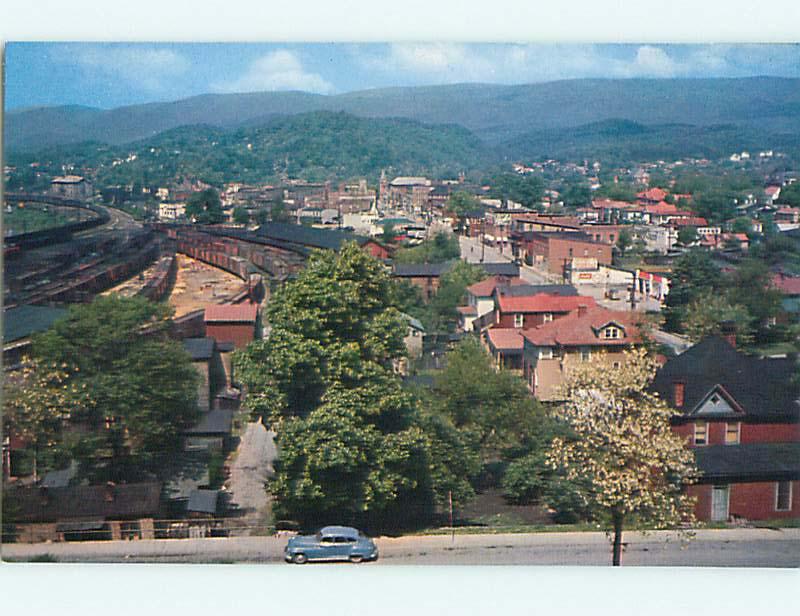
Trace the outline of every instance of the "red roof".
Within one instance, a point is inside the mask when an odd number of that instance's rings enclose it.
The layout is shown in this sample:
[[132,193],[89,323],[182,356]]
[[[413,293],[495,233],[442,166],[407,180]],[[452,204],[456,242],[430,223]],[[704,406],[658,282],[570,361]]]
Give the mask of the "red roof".
[[658,215],[668,215],[666,214],[676,215],[684,212],[679,212],[676,206],[662,201],[655,205],[649,205],[645,207],[645,211],[651,214]]
[[781,188],[780,186],[769,186],[765,189],[765,193],[769,196],[773,196],[779,192],[780,192]]
[[484,280],[467,287],[467,291],[475,297],[491,297],[497,286],[516,285],[525,284],[525,281],[520,278],[513,278],[507,282],[503,279],[497,276],[493,276]]
[[204,320],[207,322],[233,322],[254,323],[257,317],[258,305],[253,303],[241,303],[243,304],[223,305],[214,305],[206,307]]
[[477,315],[477,310],[475,306],[459,306],[455,308],[459,314],[466,316],[470,316]]
[[638,207],[637,205],[632,203],[623,201],[608,199],[596,199],[592,201],[593,208],[608,208],[629,209],[633,209]]
[[592,297],[578,296],[567,296],[554,294],[540,293],[532,296],[520,296],[498,295],[497,302],[498,308],[501,313],[527,313],[550,312],[568,312],[576,309],[580,306],[595,306],[596,302]]
[[785,295],[800,295],[800,277],[790,276],[778,273],[773,276],[772,281],[773,286],[779,290]]
[[646,200],[651,201],[663,201],[668,193],[662,189],[655,187],[657,188],[652,188],[646,191],[641,192],[637,194],[637,198]]
[[[638,315],[630,312],[614,311],[596,305],[589,308],[581,315],[578,309],[563,317],[530,329],[523,330],[523,336],[533,344],[539,346],[586,346],[591,345],[618,346],[639,343],[642,339],[637,324]],[[602,337],[600,330],[610,324],[615,324],[625,329],[625,336],[615,339]]]
[[708,224],[707,220],[702,217],[686,217],[684,218],[677,218],[672,220],[672,224],[676,226],[707,226]]
[[497,350],[522,350],[524,341],[521,330],[512,328],[489,328],[486,333],[491,345]]

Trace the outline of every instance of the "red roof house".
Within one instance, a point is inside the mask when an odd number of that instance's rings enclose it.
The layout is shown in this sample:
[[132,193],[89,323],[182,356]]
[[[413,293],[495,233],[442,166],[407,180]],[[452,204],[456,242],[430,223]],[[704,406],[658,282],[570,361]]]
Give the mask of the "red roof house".
[[256,335],[256,327],[258,319],[258,305],[253,303],[241,303],[243,304],[220,305],[214,305],[206,307],[204,318],[206,329],[206,336],[214,339],[219,343],[230,342],[237,348],[242,348],[255,339]]

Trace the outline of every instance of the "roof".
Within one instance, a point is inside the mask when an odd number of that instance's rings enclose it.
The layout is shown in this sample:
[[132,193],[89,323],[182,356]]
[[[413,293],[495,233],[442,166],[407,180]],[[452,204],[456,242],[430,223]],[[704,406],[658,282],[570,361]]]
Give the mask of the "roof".
[[656,215],[679,214],[679,211],[675,205],[664,202],[660,202],[655,205],[649,205],[645,207],[645,212]]
[[[615,311],[595,305],[590,307],[582,314],[576,310],[567,315],[549,322],[530,329],[523,330],[523,336],[532,344],[539,346],[600,346],[617,347],[640,343],[642,340],[637,324],[639,316],[631,312]],[[625,336],[621,338],[607,339],[598,337],[599,329],[613,322],[625,329]]]
[[358,538],[360,532],[356,529],[351,527],[339,526],[326,526],[319,530],[322,535],[336,535],[341,536]]
[[488,263],[484,262],[477,265],[491,276],[496,276],[519,277],[520,267],[518,264],[511,262],[496,262]]
[[684,382],[684,404],[677,409],[683,417],[691,415],[698,405],[720,384],[748,416],[764,419],[790,417],[798,418],[800,409],[797,400],[799,389],[793,382],[796,367],[793,359],[781,358],[759,358],[747,355],[735,349],[721,336],[713,336],[705,339],[679,355],[670,359],[658,372],[653,383],[653,389],[672,404],[674,382]]
[[187,506],[187,511],[213,514],[217,513],[219,497],[219,490],[197,489],[191,491]]
[[704,482],[733,479],[754,481],[761,480],[800,480],[800,441],[791,443],[757,443],[700,447],[694,449],[696,464],[701,473],[700,481]]
[[75,518],[96,518],[107,519],[153,517],[158,513],[160,506],[161,484],[157,482],[145,482],[141,483],[97,485],[49,488],[38,488],[34,487],[13,489],[8,493],[13,501],[17,510],[16,517],[19,522],[50,522]]
[[391,186],[431,186],[431,181],[424,177],[419,177],[401,176],[393,179],[390,183]]
[[772,276],[772,285],[785,295],[800,295],[800,276],[790,276],[779,273]]
[[525,282],[519,278],[513,278],[507,281],[498,276],[492,276],[481,281],[469,286],[466,290],[474,296],[477,297],[491,297],[497,287],[516,286],[525,285]]
[[370,238],[359,236],[349,232],[336,229],[323,229],[295,224],[270,222],[261,225],[256,233],[260,237],[278,241],[282,241],[307,247],[334,250],[339,250],[345,241],[356,241],[360,246]]
[[196,425],[186,430],[185,433],[194,435],[203,434],[228,434],[231,432],[233,411],[229,409],[225,410],[221,409],[214,409],[203,414]]
[[215,339],[207,337],[205,338],[190,338],[182,340],[184,348],[190,356],[193,361],[206,361],[211,359],[214,353]]
[[504,352],[515,351],[521,353],[524,345],[524,340],[520,330],[512,328],[491,328],[486,331],[487,339],[491,347],[495,350]]
[[468,305],[470,306],[460,306],[456,307],[457,312],[462,315],[467,316],[477,316],[477,308],[474,306]]
[[668,193],[662,189],[655,187],[639,193],[637,194],[637,198],[642,199],[657,201],[661,201],[666,198]]
[[66,176],[62,176],[54,177],[51,181],[51,183],[79,183],[85,181],[85,178],[81,176],[68,175]]
[[497,289],[498,294],[514,296],[530,296],[544,293],[552,295],[573,296],[577,296],[578,292],[576,288],[570,285],[534,285],[525,283],[517,284],[512,280],[512,284],[508,286],[499,286]]
[[164,493],[166,498],[173,499],[188,499],[192,491],[209,484],[210,479],[209,468],[210,454],[208,450],[201,449],[181,452],[173,455],[161,470],[164,479]]
[[41,481],[40,486],[46,488],[54,488],[67,487],[72,479],[77,475],[78,465],[74,460],[69,466],[63,469],[54,471],[47,472]]
[[440,263],[426,263],[418,264],[408,263],[410,264],[399,263],[394,265],[393,275],[397,277],[438,277],[452,268],[454,262],[444,262]]
[[67,309],[44,306],[23,305],[8,309],[3,312],[3,340],[4,344],[27,338],[33,334],[47,330],[58,320],[67,314]]
[[424,333],[425,329],[422,323],[417,319],[405,313],[400,313],[408,322],[409,326],[420,331]]
[[241,303],[243,304],[214,305],[206,307],[204,318],[205,322],[232,322],[255,323],[257,317],[258,305],[251,303]]
[[591,307],[596,305],[595,300],[591,297],[576,295],[562,295],[541,293],[533,296],[516,296],[500,294],[497,299],[497,305],[500,313],[528,313],[551,312],[569,312],[575,310],[581,305]]

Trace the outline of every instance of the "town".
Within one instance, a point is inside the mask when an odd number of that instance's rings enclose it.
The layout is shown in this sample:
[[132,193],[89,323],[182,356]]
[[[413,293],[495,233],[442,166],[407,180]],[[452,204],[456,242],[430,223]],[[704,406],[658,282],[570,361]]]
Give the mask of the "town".
[[[4,119],[3,254],[2,557],[24,562],[244,562],[304,564],[312,560],[413,564],[628,565],[797,567],[800,534],[800,156],[796,78],[664,79],[624,79],[413,86],[339,93],[294,91],[223,92],[111,108],[27,106],[19,91]],[[262,68],[295,53],[278,48],[260,59]],[[614,53],[653,53],[623,46]]]

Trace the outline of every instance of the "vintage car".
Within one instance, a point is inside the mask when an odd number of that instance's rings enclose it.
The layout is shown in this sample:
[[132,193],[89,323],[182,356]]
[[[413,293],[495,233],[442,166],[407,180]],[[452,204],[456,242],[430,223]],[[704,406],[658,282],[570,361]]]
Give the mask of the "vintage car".
[[341,560],[356,563],[371,560],[378,560],[378,549],[374,542],[360,531],[354,528],[341,526],[326,526],[313,535],[299,535],[291,538],[284,550],[284,557],[287,562],[298,564],[303,564],[310,561],[336,561]]

